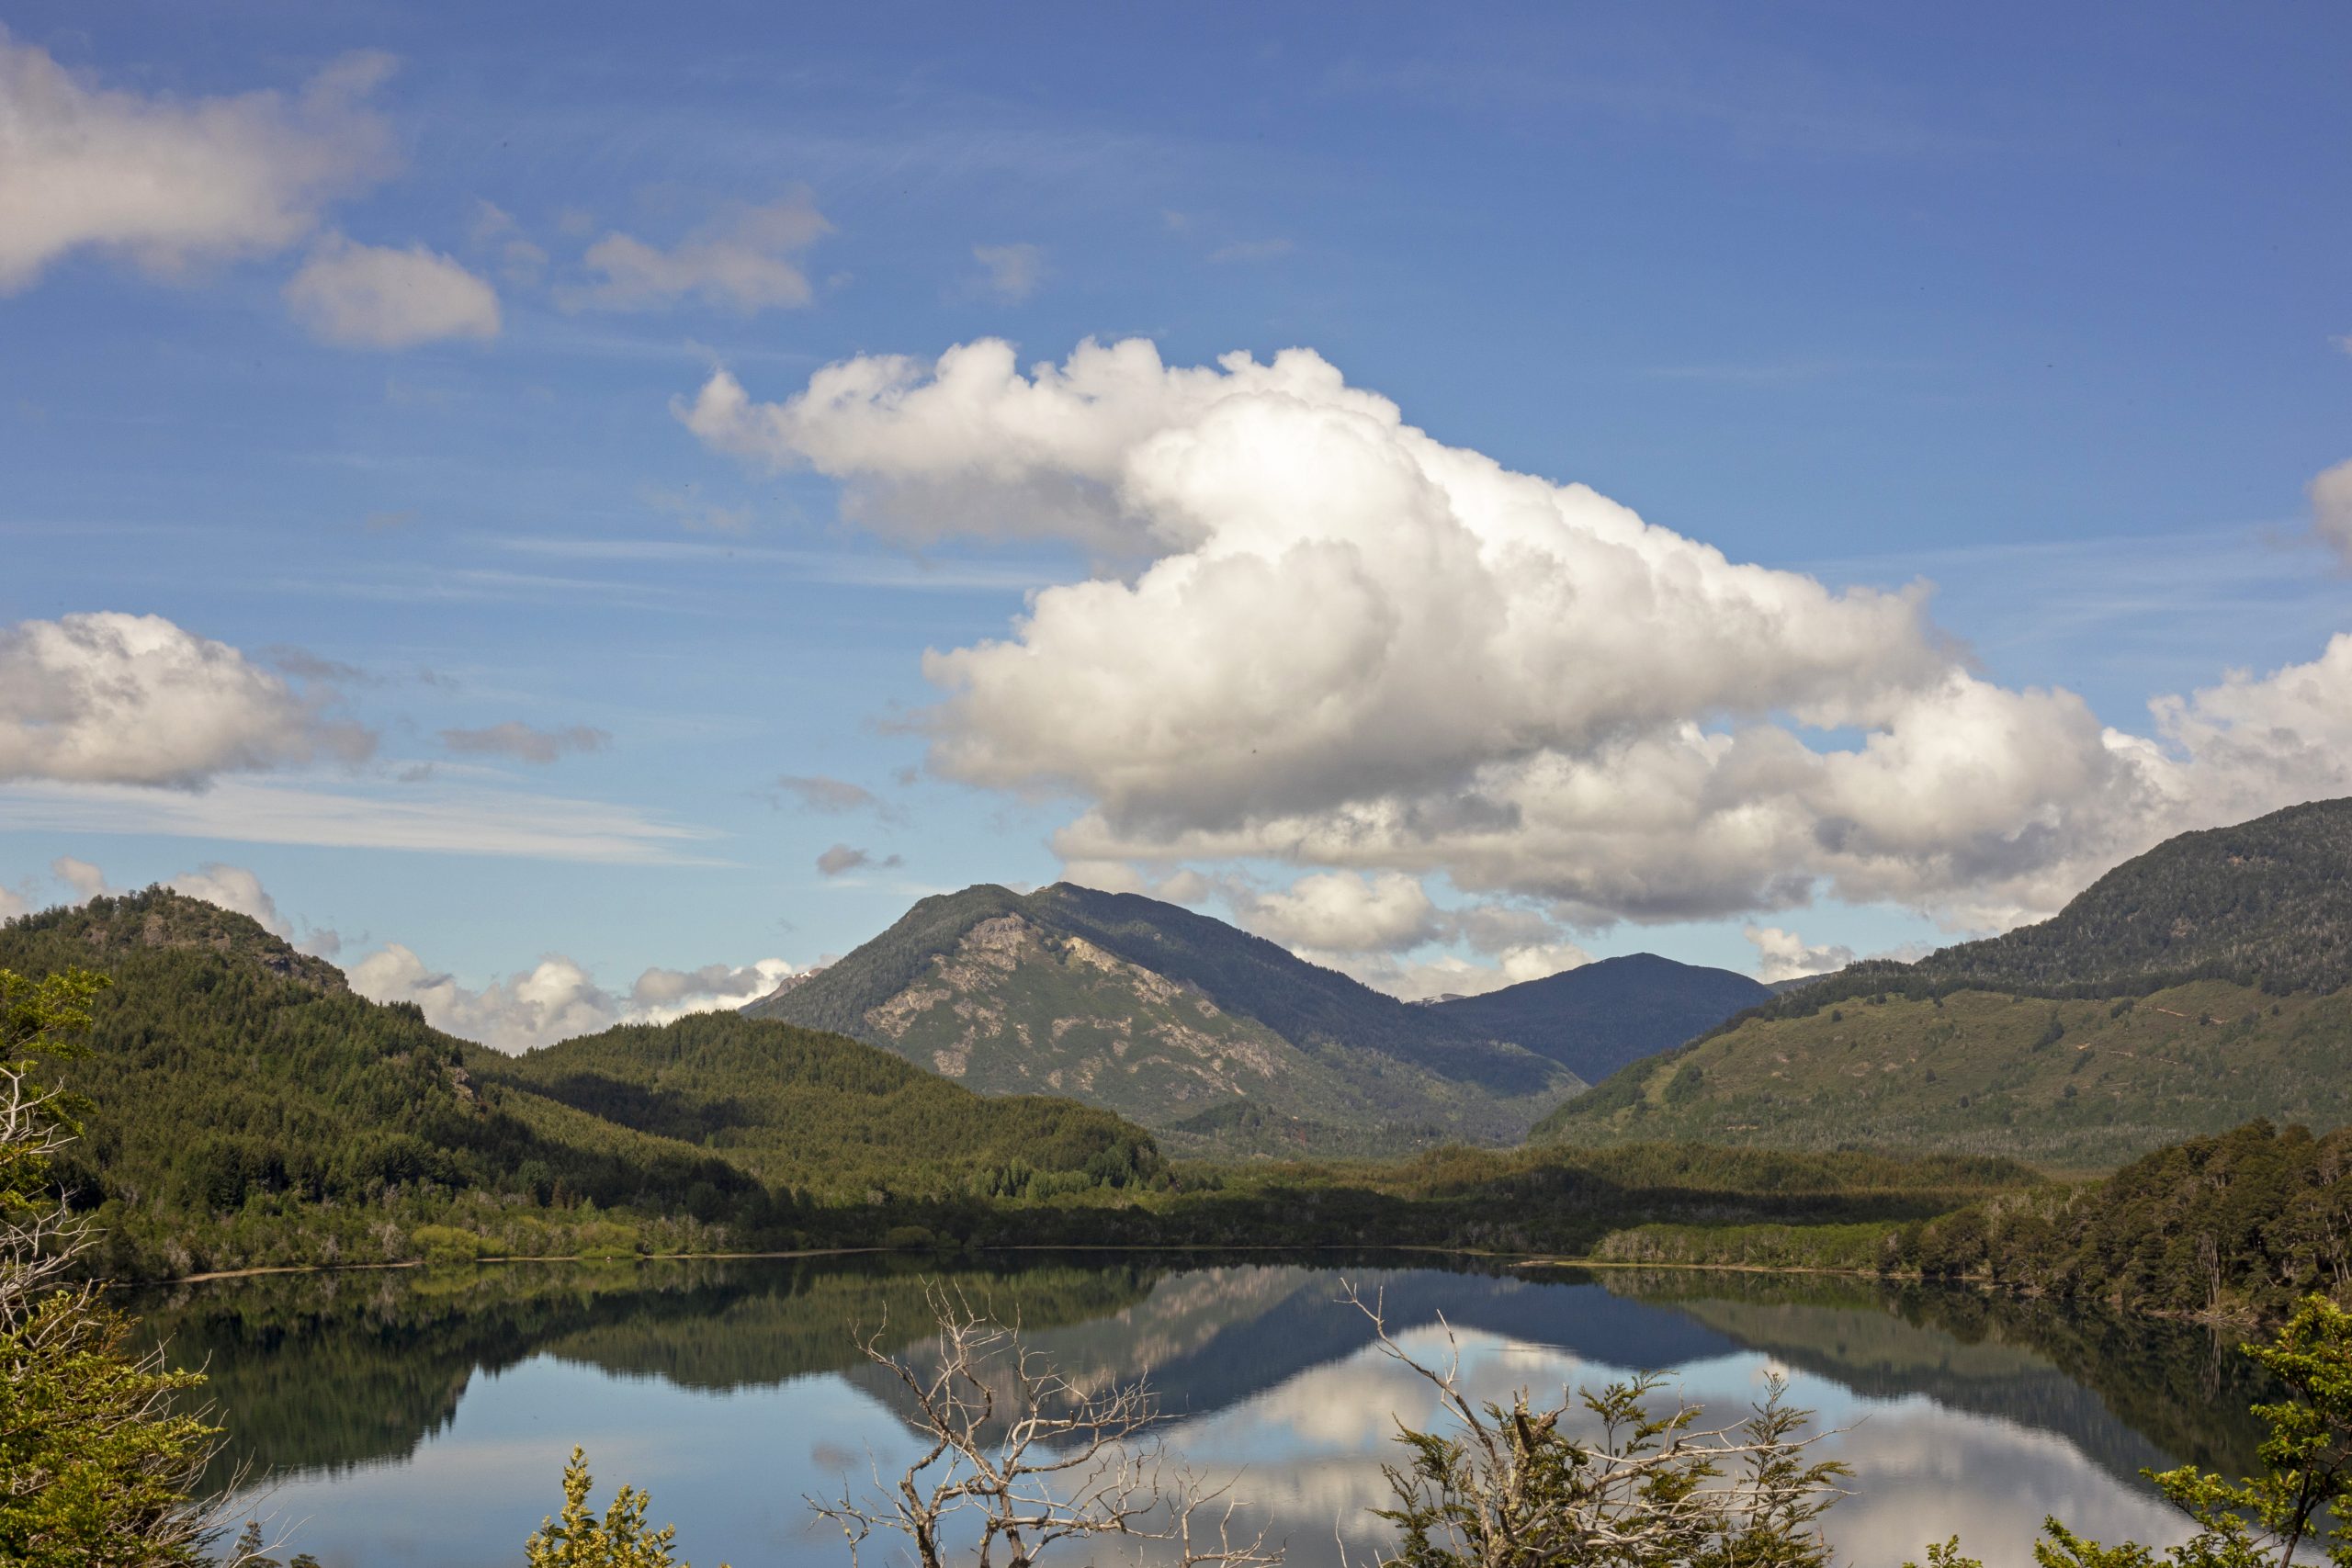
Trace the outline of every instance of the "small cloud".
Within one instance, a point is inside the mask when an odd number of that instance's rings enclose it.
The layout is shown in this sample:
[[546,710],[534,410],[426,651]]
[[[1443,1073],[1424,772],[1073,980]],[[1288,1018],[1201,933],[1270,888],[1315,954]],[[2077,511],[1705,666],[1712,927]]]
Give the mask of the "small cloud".
[[347,684],[376,684],[378,680],[357,666],[324,658],[295,645],[277,644],[263,649],[262,654],[274,667],[285,673],[305,680]]
[[775,782],[776,790],[787,796],[803,810],[836,816],[867,809],[885,819],[897,820],[900,814],[873,791],[856,783],[826,775],[779,775]]
[[543,275],[550,258],[545,249],[529,240],[513,216],[488,200],[480,200],[470,235],[476,247],[493,251],[498,255],[501,274],[510,283],[522,288],[536,284]]
[[2308,494],[2312,508],[2312,529],[2316,537],[2330,547],[2347,567],[2352,567],[2352,459],[2325,469],[2310,483]]
[[833,228],[815,208],[810,194],[803,188],[764,207],[739,207],[691,232],[667,251],[624,233],[610,231],[588,249],[582,261],[598,281],[560,290],[557,300],[565,310],[641,310],[667,307],[689,297],[750,315],[769,308],[797,308],[808,305],[813,295],[808,278],[792,259]]
[[1294,242],[1286,238],[1270,238],[1230,243],[1210,253],[1206,260],[1216,264],[1261,262],[1277,259],[1289,255],[1295,249]]
[[673,520],[687,532],[733,534],[748,533],[753,517],[749,508],[718,506],[699,499],[691,482],[677,491],[656,486],[641,486],[639,496],[652,509]]
[[104,872],[93,863],[69,856],[61,856],[51,862],[50,868],[51,875],[73,890],[77,904],[107,894],[110,890]]
[[610,744],[611,735],[601,729],[579,725],[560,729],[539,729],[518,720],[511,720],[481,728],[450,728],[440,731],[440,739],[448,750],[461,755],[500,755],[536,764],[549,764],[565,753],[601,750]]
[[379,511],[368,513],[363,521],[365,530],[371,533],[390,532],[406,527],[417,520],[418,513],[411,508],[394,511]]
[[1850,947],[1837,945],[1807,945],[1798,934],[1785,929],[1749,924],[1744,928],[1744,935],[1758,950],[1757,977],[1768,984],[1837,971],[1854,962],[1856,954]]
[[1023,300],[1035,292],[1044,275],[1044,253],[1042,247],[1028,243],[993,246],[975,244],[971,253],[986,273],[978,287],[1000,300],[1010,303]]
[[315,246],[310,261],[286,284],[283,294],[292,317],[316,340],[337,346],[390,350],[450,338],[494,339],[502,325],[496,292],[455,260],[418,243],[405,250],[360,244],[331,232]]
[[868,852],[841,843],[835,843],[818,857],[815,866],[826,877],[836,877],[860,868],[888,869],[902,865],[902,857],[895,853],[876,861]]

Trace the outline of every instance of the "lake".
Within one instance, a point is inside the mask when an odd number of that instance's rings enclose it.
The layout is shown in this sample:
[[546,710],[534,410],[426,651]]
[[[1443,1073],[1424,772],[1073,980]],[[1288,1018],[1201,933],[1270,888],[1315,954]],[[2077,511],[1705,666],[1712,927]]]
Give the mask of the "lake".
[[1029,1343],[1087,1386],[1148,1372],[1161,1399],[1170,1451],[1205,1475],[1230,1477],[1250,1517],[1287,1540],[1292,1562],[1322,1565],[1377,1546],[1396,1420],[1432,1421],[1429,1391],[1375,1348],[1363,1314],[1336,1300],[1344,1279],[1384,1292],[1392,1331],[1424,1361],[1446,1355],[1449,1325],[1468,1385],[1485,1396],[1602,1383],[1642,1369],[1671,1369],[1670,1387],[1724,1424],[1739,1417],[1776,1371],[1834,1435],[1824,1448],[1855,1466],[1852,1493],[1826,1519],[1846,1562],[1893,1566],[1952,1532],[1992,1564],[2021,1562],[2045,1513],[2095,1536],[2174,1541],[2182,1532],[2137,1472],[2184,1461],[2243,1473],[2260,1435],[2245,1407],[2265,1392],[2227,1336],[1961,1292],[1679,1271],[1525,1271],[1428,1258],[1021,1255],[945,1260],[894,1256],[746,1261],[547,1264],[257,1278],[179,1287],[133,1302],[179,1365],[201,1365],[233,1445],[220,1463],[271,1478],[261,1507],[290,1551],[313,1551],[328,1568],[469,1568],[519,1564],[523,1540],[560,1504],[559,1473],[573,1443],[587,1449],[602,1502],[622,1480],[651,1491],[654,1520],[676,1523],[680,1553],[701,1568],[847,1563],[842,1537],[803,1502],[893,1474],[917,1449],[900,1390],[858,1355],[852,1325],[909,1341],[923,1325],[926,1284],[944,1278],[1023,1323]]

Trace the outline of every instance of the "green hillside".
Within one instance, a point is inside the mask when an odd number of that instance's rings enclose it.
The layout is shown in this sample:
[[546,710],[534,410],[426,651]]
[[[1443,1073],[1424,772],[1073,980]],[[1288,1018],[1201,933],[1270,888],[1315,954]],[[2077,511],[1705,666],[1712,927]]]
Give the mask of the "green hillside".
[[1437,1003],[1426,1010],[1465,1031],[1514,1042],[1596,1083],[1634,1061],[1676,1045],[1770,998],[1770,989],[1746,976],[1717,968],[1685,964],[1649,953],[1602,960],[1491,992]]
[[2179,836],[2107,874],[2049,921],[1941,951],[1916,964],[1866,963],[1771,1000],[1677,1051],[1634,1065],[1539,1123],[1533,1137],[1580,1144],[1686,1137],[1809,1148],[1870,1146],[1999,1152],[2069,1168],[2101,1168],[2188,1137],[2220,1132],[2259,1116],[2329,1128],[2352,1120],[2352,800],[2299,806],[2236,827]]
[[1157,1149],[1143,1131],[1108,1112],[1067,1100],[1035,1096],[988,1100],[875,1048],[835,1035],[737,1014],[701,1014],[660,1026],[625,1025],[507,1059],[478,1049],[469,1059],[486,1081],[516,1086],[609,1122],[708,1149],[767,1182],[854,1201],[873,1189],[921,1194],[968,1190],[1020,1197],[1146,1180],[1162,1168]]
[[[1115,1164],[1120,1182],[1158,1166],[1148,1137],[1104,1114],[1068,1103],[988,1101],[854,1042],[723,1018],[602,1036],[560,1062],[554,1095],[530,1082],[534,1069],[431,1029],[413,1004],[379,1005],[353,994],[334,966],[295,952],[248,919],[160,888],[0,924],[0,967],[32,976],[75,965],[106,973],[87,1057],[61,1067],[59,1079],[91,1103],[85,1134],[57,1164],[62,1185],[102,1229],[101,1267],[141,1276],[291,1260],[414,1256],[421,1226],[458,1226],[494,1249],[571,1251],[578,1245],[709,1245],[712,1224],[768,1233],[802,1223],[808,1205],[840,1196],[860,1203],[876,1184],[899,1192],[1018,1192],[1042,1174],[1058,1188],[1092,1189]],[[701,1064],[731,1052],[754,1066],[727,1075]],[[783,1082],[753,1081],[773,1067]]]
[[1694,1139],[1814,1150],[1860,1146],[2003,1154],[2067,1168],[2102,1168],[2181,1138],[2221,1131],[2261,1115],[2329,1127],[2352,1120],[2352,1074],[2344,1069],[2352,1031],[2352,996],[2278,996],[2208,980],[2134,998],[2062,1000],[1967,990],[1923,1001],[1886,993],[1792,1017],[1760,1018],[1629,1068],[1537,1126],[1534,1138],[1592,1145],[1627,1139]]
[[2330,993],[2352,982],[2352,798],[2300,805],[2233,826],[2177,836],[2103,875],[2049,920],[1939,951],[1915,964],[1864,963],[1818,982],[1774,1004],[1775,1010],[1805,1009],[1892,989],[1920,997],[1966,988],[2076,997],[2141,995],[2199,979],[2218,979],[2269,991]]
[[986,1093],[1065,1093],[1140,1121],[1181,1152],[1398,1152],[1453,1139],[1510,1141],[1581,1081],[1544,1057],[1382,994],[1218,921],[1154,900],[1057,885],[1024,897],[993,886],[923,900],[888,931],[813,977],[744,1009],[746,1014],[850,1033]]

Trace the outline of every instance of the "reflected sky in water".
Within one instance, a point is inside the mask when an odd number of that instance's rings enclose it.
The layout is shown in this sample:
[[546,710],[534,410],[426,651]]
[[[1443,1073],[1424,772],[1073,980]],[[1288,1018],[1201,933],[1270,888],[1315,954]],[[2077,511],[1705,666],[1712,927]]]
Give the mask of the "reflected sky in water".
[[[837,1529],[810,1517],[802,1498],[896,1472],[917,1450],[889,1383],[848,1354],[850,1319],[906,1321],[918,1277],[754,1265],[669,1279],[658,1266],[589,1288],[559,1273],[433,1287],[405,1280],[355,1297],[184,1292],[155,1310],[179,1356],[210,1359],[225,1419],[268,1454],[281,1474],[264,1506],[280,1533],[332,1568],[517,1564],[523,1540],[560,1501],[557,1478],[572,1444],[588,1450],[603,1500],[621,1479],[652,1491],[654,1518],[677,1524],[680,1551],[697,1564],[841,1564],[848,1556]],[[1392,1267],[1347,1272],[1385,1291],[1399,1340],[1427,1362],[1458,1351],[1465,1384],[1482,1398],[1604,1383],[1647,1366],[1672,1366],[1669,1387],[1724,1424],[1740,1417],[1776,1371],[1834,1433],[1824,1446],[1854,1467],[1853,1493],[1826,1521],[1844,1562],[1893,1566],[1951,1533],[1991,1563],[2022,1562],[2046,1513],[2098,1538],[2172,1541],[2180,1530],[2133,1472],[2142,1462],[2250,1462],[2246,1426],[2212,1414],[2244,1403],[2251,1385],[2193,1336],[1953,1298],[1680,1276],[1541,1279]],[[1234,1490],[1303,1565],[1376,1544],[1396,1420],[1435,1420],[1430,1389],[1371,1344],[1361,1317],[1337,1301],[1343,1270],[1287,1265],[1158,1266],[1127,1261],[992,1271],[975,1286],[1023,1309],[1034,1343],[1085,1382],[1149,1372],[1165,1395],[1170,1454]],[[334,1402],[368,1404],[368,1422],[338,1422]]]

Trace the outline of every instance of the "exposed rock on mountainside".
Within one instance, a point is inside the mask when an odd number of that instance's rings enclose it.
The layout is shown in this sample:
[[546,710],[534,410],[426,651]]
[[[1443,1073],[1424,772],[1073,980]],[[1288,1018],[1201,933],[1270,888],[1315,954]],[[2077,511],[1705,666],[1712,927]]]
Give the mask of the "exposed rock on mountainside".
[[1156,900],[1057,885],[1024,897],[993,886],[922,901],[892,929],[791,991],[753,1003],[745,1012],[849,1032],[980,1090],[1066,1093],[1133,1117],[1181,1147],[1382,1153],[1453,1138],[1507,1142],[1581,1083],[1555,1063],[1426,1008],[1413,1008],[1220,922]]

